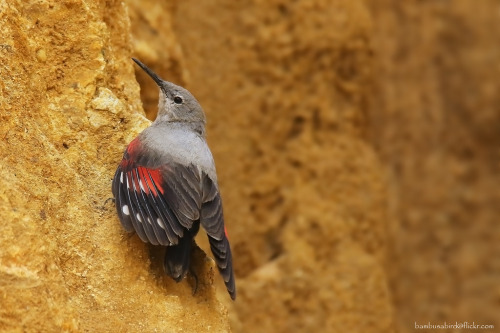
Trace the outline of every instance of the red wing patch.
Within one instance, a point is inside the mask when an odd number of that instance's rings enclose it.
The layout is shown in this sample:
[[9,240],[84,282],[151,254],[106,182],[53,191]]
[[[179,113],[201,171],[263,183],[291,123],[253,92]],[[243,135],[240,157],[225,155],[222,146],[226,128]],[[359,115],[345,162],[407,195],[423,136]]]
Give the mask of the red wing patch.
[[140,148],[141,144],[139,139],[137,138],[134,139],[134,140],[129,143],[126,153],[129,155],[130,159],[135,160],[136,155]]
[[151,192],[154,196],[158,196],[156,189],[162,194],[164,194],[164,190],[162,184],[163,180],[159,169],[150,169],[143,167],[138,167],[137,170],[139,174],[139,177],[142,183],[147,186],[142,186],[147,195]]
[[135,165],[135,161],[137,160],[137,156],[141,146],[140,139],[136,138],[128,145],[121,162],[120,165],[123,171],[127,171]]

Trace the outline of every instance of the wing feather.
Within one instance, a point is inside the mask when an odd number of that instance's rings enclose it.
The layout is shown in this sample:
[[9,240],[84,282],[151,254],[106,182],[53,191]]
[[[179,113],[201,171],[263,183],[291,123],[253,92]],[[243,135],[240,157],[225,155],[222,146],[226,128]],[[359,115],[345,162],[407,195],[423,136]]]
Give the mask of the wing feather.
[[115,204],[119,217],[121,223],[127,232],[131,232],[135,230],[130,217],[130,214],[126,214],[129,210],[125,194],[122,190],[121,183],[123,180],[123,172],[120,167],[118,167],[113,180],[113,184],[112,188],[113,194],[115,198]]
[[[145,216],[145,221],[142,223],[147,223],[153,230],[155,238],[154,240],[159,244],[166,245],[170,243],[170,242],[164,229],[163,231],[158,221],[158,215],[148,199],[146,192],[147,183],[143,181],[139,174],[139,168],[135,168],[132,172],[136,181],[138,182],[140,191],[135,191],[139,193],[138,196],[140,201],[139,206],[143,206],[143,212]],[[150,243],[154,244],[153,242]]]
[[221,198],[216,183],[204,172],[194,165],[183,165],[175,162],[165,163],[159,168],[149,166],[141,159],[141,165],[136,164],[131,161],[126,153],[123,161],[118,168],[113,179],[112,191],[116,199],[116,207],[121,223],[127,231],[135,230],[142,241],[154,244],[169,245],[179,244],[180,239],[188,236],[193,237],[201,224],[207,232],[211,249],[216,263],[225,283],[227,289],[232,299],[236,297],[235,279],[232,264],[232,254],[225,230]]
[[127,174],[124,175],[124,182],[120,185],[124,192],[126,200],[126,204],[129,210],[129,214],[128,215],[136,232],[143,242],[148,242],[148,238],[146,234],[145,230],[141,223],[137,219],[137,214],[132,196],[129,182],[129,178]]
[[138,225],[144,230],[146,237],[146,241],[154,245],[158,245],[158,242],[155,236],[151,226],[146,221],[146,217],[141,206],[141,203],[139,199],[138,192],[138,184],[136,188],[136,183],[133,178],[133,169],[127,173],[127,184],[129,195],[130,202],[132,209],[133,214],[132,219]]
[[[157,208],[164,218],[163,220],[168,223],[165,224],[166,229],[168,229],[167,233],[173,245],[178,243],[178,237],[182,237],[184,233],[184,229],[182,227],[177,221],[175,216],[168,204],[166,203],[164,198],[160,195],[151,195],[152,200],[157,204],[156,208]],[[158,187],[154,181],[149,169],[146,169],[148,177],[150,180],[152,188],[150,186],[148,181],[148,187],[151,191],[154,187],[155,193],[160,193]]]
[[194,171],[195,167],[193,165],[185,166],[178,164],[168,168],[164,168],[163,172],[165,183],[165,190],[164,194],[166,199],[171,205],[172,209],[177,213],[176,215],[183,226],[189,229],[191,228],[193,221],[199,220],[199,214],[201,202],[199,186],[198,189],[194,187],[194,184],[199,183],[199,178]]

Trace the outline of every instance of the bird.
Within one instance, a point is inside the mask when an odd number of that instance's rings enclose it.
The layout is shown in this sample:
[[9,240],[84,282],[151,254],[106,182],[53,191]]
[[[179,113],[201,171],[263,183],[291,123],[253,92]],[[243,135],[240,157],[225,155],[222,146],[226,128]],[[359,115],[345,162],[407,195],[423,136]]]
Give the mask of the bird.
[[165,272],[177,282],[181,281],[190,269],[190,256],[195,237],[201,225],[206,230],[211,250],[230,297],[235,301],[236,289],[231,250],[224,222],[222,203],[213,156],[206,141],[205,127],[206,121],[204,111],[193,95],[186,89],[163,79],[140,61],[132,57],[134,62],[152,78],[160,90],[157,116],[153,123],[129,143],[117,168],[112,183],[112,191],[118,216],[122,226],[128,232],[135,232],[143,242],[167,247],[164,262]]

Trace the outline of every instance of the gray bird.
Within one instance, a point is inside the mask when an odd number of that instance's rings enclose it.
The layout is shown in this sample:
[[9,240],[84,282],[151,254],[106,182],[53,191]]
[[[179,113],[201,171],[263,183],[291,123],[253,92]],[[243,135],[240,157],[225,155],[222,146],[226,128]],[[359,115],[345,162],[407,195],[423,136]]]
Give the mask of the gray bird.
[[160,89],[158,112],[156,120],[133,140],[125,150],[123,158],[116,171],[112,185],[118,215],[122,225],[129,233],[135,231],[142,241],[156,245],[168,246],[164,261],[165,272],[178,282],[184,278],[190,266],[190,255],[195,236],[201,224],[207,233],[211,249],[230,296],[234,300],[236,296],[235,280],[233,271],[231,251],[224,224],[222,205],[218,187],[214,160],[205,138],[205,115],[200,105],[190,92],[183,88],[160,78],[150,69],[137,59],[133,59],[157,84]]

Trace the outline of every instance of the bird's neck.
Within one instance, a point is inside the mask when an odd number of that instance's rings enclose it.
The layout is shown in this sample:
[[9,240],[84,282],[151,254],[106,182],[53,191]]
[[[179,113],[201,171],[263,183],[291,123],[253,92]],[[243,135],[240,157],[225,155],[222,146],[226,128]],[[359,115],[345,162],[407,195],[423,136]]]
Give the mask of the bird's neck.
[[194,132],[205,138],[205,123],[201,121],[197,122],[190,121],[179,119],[161,120],[160,122],[158,119],[153,122],[152,126],[167,130],[170,129],[183,129]]

